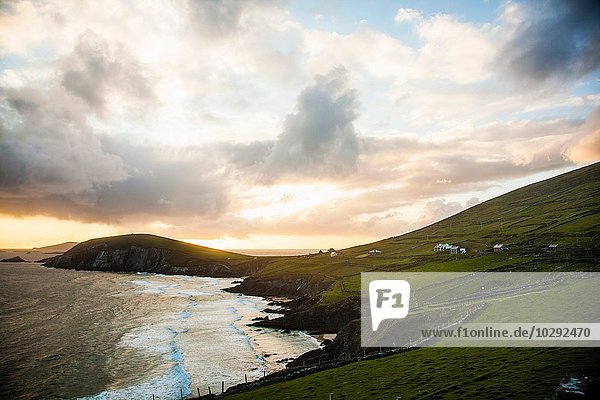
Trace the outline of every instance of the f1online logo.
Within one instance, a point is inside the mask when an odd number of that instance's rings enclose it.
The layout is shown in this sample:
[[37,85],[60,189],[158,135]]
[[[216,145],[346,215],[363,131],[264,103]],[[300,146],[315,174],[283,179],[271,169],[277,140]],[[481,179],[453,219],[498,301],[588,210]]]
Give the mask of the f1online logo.
[[369,294],[372,324],[373,331],[377,331],[381,322],[386,319],[400,319],[404,318],[408,315],[410,295],[410,284],[404,280],[374,280],[369,283]]

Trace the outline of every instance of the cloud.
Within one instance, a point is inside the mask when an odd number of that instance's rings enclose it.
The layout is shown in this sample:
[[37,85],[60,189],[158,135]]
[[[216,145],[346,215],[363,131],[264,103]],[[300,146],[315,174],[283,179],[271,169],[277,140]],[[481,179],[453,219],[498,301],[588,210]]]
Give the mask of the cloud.
[[419,54],[414,72],[415,76],[425,81],[436,79],[461,84],[473,83],[491,78],[492,74],[490,66],[494,59],[496,48],[493,42],[493,38],[489,27],[483,26],[461,21],[452,16],[443,14],[434,16],[422,22],[416,31],[423,44],[418,50]]
[[5,194],[23,191],[31,193],[52,190],[57,192],[85,190],[97,182],[118,179],[124,176],[123,166],[120,160],[104,151],[100,142],[93,134],[86,120],[87,108],[59,87],[50,87],[47,93],[30,87],[16,89],[1,89],[0,94],[3,101],[10,111],[2,116],[12,123],[0,126],[0,141],[3,152],[10,155],[2,158],[3,181],[7,186],[1,185],[0,190]]
[[[63,169],[55,171],[54,181],[48,175],[53,171],[44,171],[43,182],[33,181],[30,176],[19,174],[11,177],[13,185],[6,184],[4,174],[0,176],[0,210],[13,215],[48,215],[60,218],[92,222],[121,223],[133,218],[139,221],[154,220],[158,217],[168,219],[184,218],[192,215],[209,219],[220,217],[226,210],[228,205],[229,182],[202,148],[177,149],[150,145],[134,146],[123,141],[107,137],[99,137],[104,156],[118,162],[124,175],[92,181],[86,188],[59,184],[66,179]],[[42,165],[28,163],[27,168],[34,174],[41,174]],[[70,157],[54,145],[55,157]],[[74,173],[88,167],[79,163],[73,169]],[[0,163],[5,172],[5,158]],[[90,170],[86,170],[85,176],[91,178]],[[4,153],[4,147],[0,145],[0,153]],[[15,177],[22,180],[15,182]]]
[[295,112],[287,116],[284,122],[283,131],[274,143],[273,150],[267,162],[268,170],[274,176],[287,174],[318,177],[345,176],[354,171],[359,154],[359,139],[353,123],[357,116],[357,93],[348,87],[347,70],[343,67],[337,67],[326,74],[316,76],[314,85],[307,87],[298,97]]
[[475,197],[472,197],[466,202],[465,206],[466,208],[471,207],[480,203],[480,202],[479,198]]
[[399,23],[410,22],[418,21],[422,19],[422,16],[420,12],[414,9],[408,8],[399,8],[394,18],[394,21],[399,24]]
[[464,207],[460,203],[456,202],[448,202],[444,199],[439,199],[437,200],[433,200],[426,203],[420,216],[419,216],[417,224],[421,226],[427,225],[431,223],[436,222],[447,217],[462,211]]
[[126,176],[125,163],[118,156],[108,153],[90,125],[90,118],[93,114],[102,115],[106,104],[115,96],[126,102],[141,99],[145,101],[152,96],[152,84],[143,77],[143,70],[133,58],[121,50],[112,52],[106,42],[93,32],[89,31],[80,37],[71,53],[53,63],[52,76],[59,78],[37,87],[35,80],[23,86],[0,88],[0,115],[4,122],[0,127],[0,147],[6,156],[2,158],[2,184],[0,192],[6,195],[42,196],[60,193],[76,193],[87,190],[96,185],[121,179]]
[[551,80],[569,80],[581,77],[598,69],[600,65],[600,4],[594,0],[552,0],[547,2],[529,2],[524,5],[521,15],[511,12],[512,22],[515,26],[513,34],[497,55],[497,64],[501,71],[518,80],[533,83],[539,83]]
[[153,87],[148,78],[144,76],[140,64],[119,46],[111,48],[108,43],[93,31],[89,30],[81,35],[73,52],[62,60],[62,78],[61,83],[66,90],[80,98],[97,113],[102,113],[110,94],[118,93],[138,100],[147,101],[154,99]]
[[252,170],[263,165],[272,152],[274,144],[274,141],[255,141],[247,144],[239,143],[219,143],[217,146],[221,153],[223,158],[228,159],[228,162],[235,168],[241,170]]
[[236,0],[205,0],[201,1],[189,0],[187,3],[187,8],[189,12],[190,23],[199,33],[202,37],[210,39],[224,38],[250,29],[259,25],[263,20],[264,15],[272,9],[278,8],[281,3],[275,0],[260,0],[251,2]]
[[567,150],[566,153],[571,160],[576,163],[588,163],[600,160],[600,108],[598,108],[588,116],[579,134],[575,135],[572,140],[571,144]]
[[93,208],[96,218],[118,220],[134,216],[141,217],[159,216],[163,218],[194,215],[210,219],[219,217],[226,211],[228,204],[229,180],[220,172],[219,165],[203,148],[193,148],[181,149],[152,145],[135,146],[115,139],[105,138],[105,149],[127,163],[128,176],[124,179],[100,184],[81,194],[82,200]]
[[169,217],[193,214],[211,218],[221,215],[228,206],[227,189],[220,166],[211,161],[212,153],[196,147],[168,148],[148,143],[135,145],[125,136],[109,136],[98,131],[98,126],[109,122],[107,106],[116,98],[122,104],[147,105],[153,98],[153,82],[145,77],[143,67],[116,43],[111,45],[93,31],[88,31],[79,37],[71,53],[60,58],[53,63],[53,76],[59,78],[45,87],[35,87],[35,81],[20,87],[1,87],[0,95],[0,211],[14,215],[49,215],[61,218],[115,223],[134,216],[153,218],[160,216]]

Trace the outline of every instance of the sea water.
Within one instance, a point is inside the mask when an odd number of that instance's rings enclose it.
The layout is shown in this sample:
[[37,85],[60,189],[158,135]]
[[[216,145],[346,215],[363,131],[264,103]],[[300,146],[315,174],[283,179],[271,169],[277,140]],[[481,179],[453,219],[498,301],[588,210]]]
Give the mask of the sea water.
[[302,332],[283,333],[276,330],[248,326],[253,319],[267,315],[263,310],[268,307],[268,299],[231,293],[221,290],[232,286],[232,279],[149,274],[125,274],[48,269],[36,264],[2,264],[0,268],[0,397],[19,399],[48,398],[121,399],[153,398],[160,399],[179,399],[182,390],[184,395],[195,394],[198,387],[205,394],[209,386],[218,393],[224,380],[226,387],[243,382],[245,373],[249,381],[285,367],[284,358],[293,357],[318,347],[318,340]]

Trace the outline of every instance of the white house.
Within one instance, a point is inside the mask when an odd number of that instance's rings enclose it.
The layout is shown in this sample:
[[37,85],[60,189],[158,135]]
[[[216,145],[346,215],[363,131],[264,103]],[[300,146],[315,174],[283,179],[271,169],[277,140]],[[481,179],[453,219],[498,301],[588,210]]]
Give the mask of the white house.
[[338,254],[337,252],[333,251],[331,253],[330,251],[330,256],[333,257],[337,256]]
[[452,247],[450,244],[446,243],[445,244],[439,243],[434,247],[434,251],[443,251],[450,250],[451,246]]
[[370,255],[377,255],[382,253],[382,251],[375,249],[368,251],[369,256]]
[[493,247],[493,251],[495,252],[499,252],[508,250],[509,249],[502,244],[495,244]]

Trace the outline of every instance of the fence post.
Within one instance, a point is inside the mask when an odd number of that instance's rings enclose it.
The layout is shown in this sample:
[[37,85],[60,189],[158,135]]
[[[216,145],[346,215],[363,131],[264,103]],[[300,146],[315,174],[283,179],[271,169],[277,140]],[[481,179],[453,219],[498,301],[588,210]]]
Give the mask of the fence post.
[[183,389],[180,389],[180,394],[181,400],[183,400],[184,399],[183,394]]
[[211,389],[209,385],[208,388],[208,394],[211,395],[212,393],[211,394]]
[[329,393],[329,400],[333,400],[333,393]]
[[198,397],[200,397],[200,391],[198,387],[197,388]]
[[263,377],[266,377],[266,370],[263,370]]
[[222,395],[224,392],[224,381],[222,381],[221,390]]
[[246,385],[248,383],[247,374],[246,373],[244,375]]

